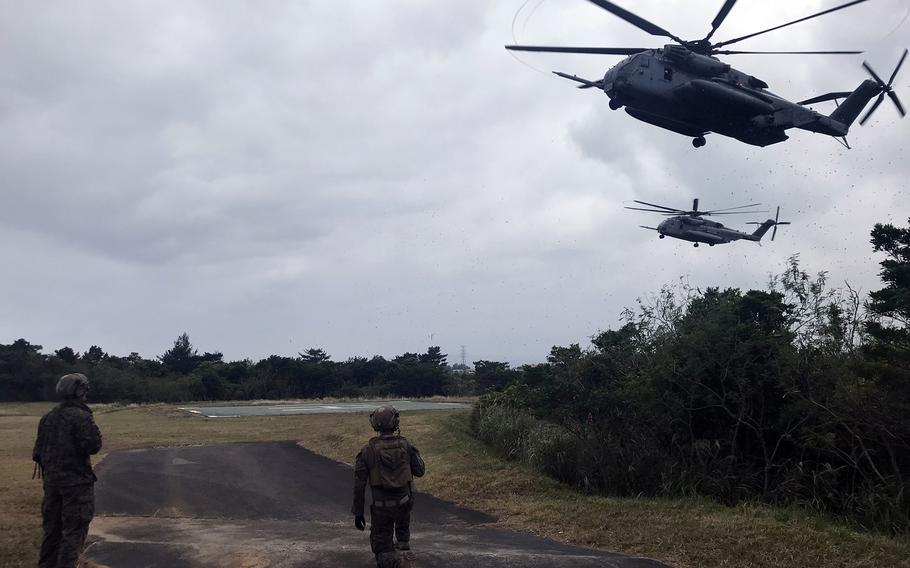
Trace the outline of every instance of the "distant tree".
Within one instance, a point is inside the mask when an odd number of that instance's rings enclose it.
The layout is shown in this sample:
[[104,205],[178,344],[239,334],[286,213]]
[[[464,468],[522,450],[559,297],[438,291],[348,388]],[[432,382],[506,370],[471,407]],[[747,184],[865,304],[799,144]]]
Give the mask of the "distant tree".
[[441,348],[438,346],[430,346],[426,353],[419,356],[419,362],[439,367],[442,367],[446,365],[447,354],[441,353]]
[[503,388],[509,383],[514,374],[510,369],[508,362],[501,362],[481,360],[473,362],[474,368],[474,375],[478,388],[482,391],[494,390]]
[[301,360],[306,363],[322,363],[331,361],[331,356],[326,353],[322,348],[308,348],[304,353],[297,352]]
[[567,347],[554,346],[547,358],[548,363],[559,366],[570,366],[578,362],[582,357],[582,351],[579,344],[574,343]]
[[10,345],[0,345],[0,400],[39,400],[51,395],[54,377],[45,364],[45,357],[41,355],[42,345],[32,344],[24,339],[18,339]]
[[416,353],[406,352],[401,355],[397,356],[393,359],[393,362],[402,365],[417,365],[420,361],[420,356]]
[[175,341],[173,347],[160,356],[158,358],[166,370],[182,374],[189,374],[198,364],[198,354],[196,349],[192,346],[188,334],[184,331]]
[[75,364],[79,356],[71,347],[66,346],[55,351],[55,355],[59,358],[66,363],[71,364]]
[[108,357],[107,353],[99,346],[93,345],[81,356],[81,360],[86,363],[93,366],[99,364]]

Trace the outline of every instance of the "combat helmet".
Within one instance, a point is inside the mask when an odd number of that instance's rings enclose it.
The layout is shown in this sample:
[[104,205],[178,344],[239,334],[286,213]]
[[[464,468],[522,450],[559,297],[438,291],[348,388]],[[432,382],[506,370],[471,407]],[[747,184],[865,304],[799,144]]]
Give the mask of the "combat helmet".
[[398,429],[400,421],[400,413],[394,406],[386,405],[375,410],[370,413],[370,421],[371,425],[375,431],[393,431]]
[[78,396],[77,389],[81,386],[87,389],[89,383],[88,379],[84,374],[78,373],[73,373],[62,376],[58,381],[55,389],[58,396],[65,398],[74,398]]

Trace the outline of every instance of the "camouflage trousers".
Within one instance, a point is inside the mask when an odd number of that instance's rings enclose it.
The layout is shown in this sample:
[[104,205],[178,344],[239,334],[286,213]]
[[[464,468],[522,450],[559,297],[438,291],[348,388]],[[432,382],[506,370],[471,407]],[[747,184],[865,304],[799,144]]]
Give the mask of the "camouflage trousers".
[[45,485],[42,511],[44,536],[40,551],[38,568],[71,568],[75,567],[84,544],[90,523],[94,515],[94,485],[89,484],[63,487]]
[[413,498],[406,503],[396,507],[384,508],[372,506],[371,511],[370,539],[372,551],[376,556],[378,568],[400,568],[400,559],[394,545],[393,536],[400,543],[409,542],[410,536],[410,516],[413,505]]

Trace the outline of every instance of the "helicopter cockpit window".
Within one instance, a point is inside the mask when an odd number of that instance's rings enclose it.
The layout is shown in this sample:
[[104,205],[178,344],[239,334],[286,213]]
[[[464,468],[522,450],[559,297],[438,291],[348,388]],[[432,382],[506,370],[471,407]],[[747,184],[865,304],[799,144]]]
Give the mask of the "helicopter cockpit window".
[[673,77],[673,69],[669,67],[665,67],[664,70],[664,79],[668,81],[671,81]]

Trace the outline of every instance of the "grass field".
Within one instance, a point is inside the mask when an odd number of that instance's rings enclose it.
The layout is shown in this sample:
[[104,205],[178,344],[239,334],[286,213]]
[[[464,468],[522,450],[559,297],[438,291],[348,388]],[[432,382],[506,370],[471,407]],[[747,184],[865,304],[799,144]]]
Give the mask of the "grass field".
[[[587,496],[571,491],[538,474],[494,456],[468,434],[466,411],[427,411],[403,415],[402,431],[421,449],[428,464],[428,475],[419,481],[419,489],[498,516],[502,526],[525,530],[563,541],[654,558],[680,568],[715,567],[876,567],[910,568],[910,539],[862,533],[796,510],[750,505],[730,509],[704,500],[619,499]],[[186,445],[239,441],[296,440],[311,450],[349,463],[371,432],[364,414],[335,414],[207,419],[164,406],[123,408],[98,406],[95,417],[104,435],[105,451],[135,447]],[[0,473],[7,482],[0,486],[0,567],[35,566],[40,538],[40,482],[31,480],[32,466],[30,455],[38,420],[50,404],[4,404],[0,406]]]

